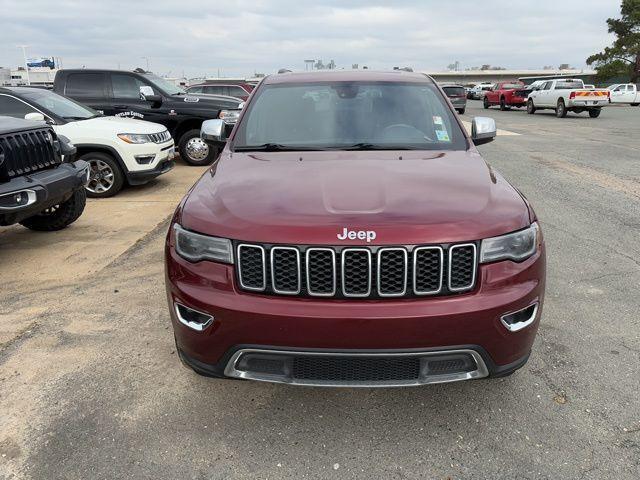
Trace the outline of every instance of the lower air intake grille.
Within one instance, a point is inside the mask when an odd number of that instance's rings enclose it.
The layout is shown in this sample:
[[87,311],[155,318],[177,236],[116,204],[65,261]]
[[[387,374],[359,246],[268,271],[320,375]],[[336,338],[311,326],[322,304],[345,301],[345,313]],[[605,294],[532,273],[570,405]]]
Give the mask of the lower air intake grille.
[[349,357],[313,356],[300,356],[293,359],[293,378],[299,380],[307,380],[341,382],[416,380],[420,374],[420,359],[416,357],[391,358],[363,357]]

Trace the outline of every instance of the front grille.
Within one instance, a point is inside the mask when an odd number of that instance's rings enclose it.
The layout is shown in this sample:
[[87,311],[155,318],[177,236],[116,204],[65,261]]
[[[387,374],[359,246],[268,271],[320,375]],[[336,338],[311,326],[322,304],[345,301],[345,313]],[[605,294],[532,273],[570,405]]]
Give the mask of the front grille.
[[420,376],[421,362],[419,357],[388,357],[308,356],[296,356],[293,360],[293,369],[292,376],[294,380],[302,380],[336,382],[373,382],[417,380]]
[[411,297],[431,295],[445,295],[469,291],[475,287],[477,264],[476,245],[472,243],[449,245],[386,247],[321,247],[239,244],[236,248],[237,273],[240,287],[246,290],[270,294],[318,297],[357,298]]
[[149,136],[152,142],[159,144],[167,142],[172,138],[170,132],[169,134],[168,130],[164,130],[163,132],[151,134]]
[[6,181],[12,178],[49,168],[61,163],[61,158],[57,153],[54,147],[54,136],[50,129],[43,128],[8,134],[0,135],[0,181]]

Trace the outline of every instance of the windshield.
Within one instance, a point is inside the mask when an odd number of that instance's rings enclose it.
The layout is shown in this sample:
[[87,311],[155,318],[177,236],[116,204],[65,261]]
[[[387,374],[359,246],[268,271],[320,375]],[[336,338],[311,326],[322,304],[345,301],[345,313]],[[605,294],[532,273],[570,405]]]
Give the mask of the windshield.
[[565,81],[561,82],[557,82],[555,86],[556,91],[557,90],[564,89],[580,89],[584,88],[584,86],[582,82],[578,81]]
[[322,82],[324,83],[266,85],[257,92],[257,96],[251,101],[234,137],[233,150],[269,149],[359,149],[363,150],[390,149],[463,150],[467,148],[466,139],[452,112],[435,85],[426,83],[375,82]]
[[175,95],[186,94],[185,90],[171,82],[167,80],[157,76],[153,74],[144,74],[145,77],[150,80],[150,82],[154,84],[162,90],[169,95]]
[[508,84],[504,84],[502,85],[502,89],[517,89],[524,88],[524,84],[522,83],[512,83]]
[[47,90],[37,89],[32,89],[26,92],[22,91],[21,95],[26,99],[38,106],[49,111],[58,116],[66,120],[80,120],[92,118],[99,116],[101,114],[92,109],[67,98]]

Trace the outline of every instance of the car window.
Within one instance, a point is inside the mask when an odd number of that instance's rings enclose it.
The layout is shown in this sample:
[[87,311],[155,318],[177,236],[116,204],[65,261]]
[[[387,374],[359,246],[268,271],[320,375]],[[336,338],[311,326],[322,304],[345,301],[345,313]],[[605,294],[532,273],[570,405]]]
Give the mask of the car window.
[[237,97],[241,96],[245,96],[248,95],[246,91],[242,88],[237,86],[231,86],[229,87],[228,88],[230,97],[231,96]]
[[205,86],[204,88],[203,86],[204,93],[221,95],[222,93],[222,88],[224,87],[216,86]]
[[451,86],[444,86],[443,90],[447,96],[451,97],[455,97],[464,96],[465,94],[465,90],[463,87]]
[[234,140],[233,148],[249,148],[253,146],[273,143],[293,148],[339,149],[354,145],[368,145],[362,149],[388,148],[386,149],[465,150],[467,146],[466,139],[450,108],[436,86],[428,83],[378,82],[322,82],[324,83],[268,85],[258,91],[257,96],[249,105]]
[[502,89],[516,89],[523,88],[524,86],[524,84],[518,83],[507,83],[502,85]]
[[0,116],[8,116],[18,118],[24,118],[26,114],[30,113],[37,112],[34,108],[23,102],[14,97],[2,94],[0,94]]
[[137,78],[135,76],[123,74],[117,74],[113,73],[111,77],[113,92],[113,97],[116,99],[140,99],[140,87],[148,85]]
[[29,89],[21,95],[36,107],[46,110],[68,121],[88,119],[98,116],[98,112],[69,98],[57,94],[51,91],[42,89]]
[[187,89],[187,93],[193,93],[191,94],[198,93],[202,93],[203,91],[203,87],[199,86],[195,87],[190,87]]
[[582,82],[574,81],[559,81],[561,82],[557,82],[555,86],[555,90],[576,89],[580,89],[584,88],[584,84]]
[[65,94],[80,97],[100,97],[104,96],[105,75],[101,73],[72,73],[68,75],[65,91]]

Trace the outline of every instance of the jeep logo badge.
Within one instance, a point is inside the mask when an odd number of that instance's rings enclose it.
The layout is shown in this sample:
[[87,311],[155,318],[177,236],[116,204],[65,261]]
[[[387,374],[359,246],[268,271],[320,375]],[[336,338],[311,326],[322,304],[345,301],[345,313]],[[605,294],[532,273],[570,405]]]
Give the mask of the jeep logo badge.
[[336,235],[339,240],[344,240],[348,239],[353,240],[357,239],[362,240],[366,240],[367,243],[369,243],[376,238],[376,231],[367,231],[361,230],[357,231],[353,230],[349,230],[347,227],[343,227],[342,233]]

